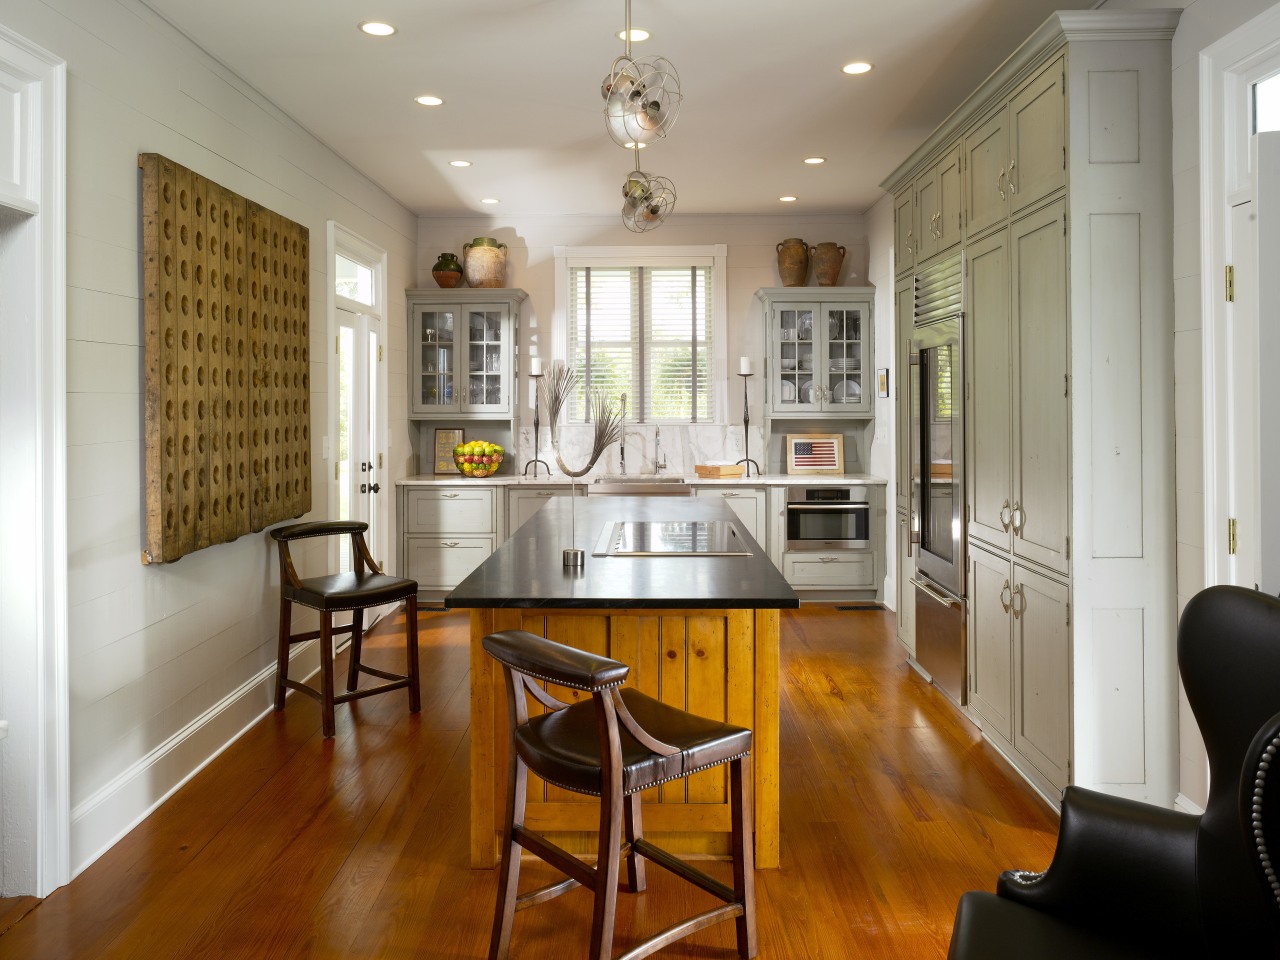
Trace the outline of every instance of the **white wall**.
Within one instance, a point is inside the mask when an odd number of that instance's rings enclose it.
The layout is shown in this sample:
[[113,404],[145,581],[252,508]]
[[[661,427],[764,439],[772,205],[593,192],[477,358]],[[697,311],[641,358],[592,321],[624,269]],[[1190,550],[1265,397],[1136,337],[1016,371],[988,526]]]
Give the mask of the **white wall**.
[[[136,0],[25,0],[0,6],[3,23],[68,62],[68,514],[72,869],[78,872],[270,705],[279,581],[265,535],[259,534],[197,552],[172,565],[142,566],[142,361],[137,153],[155,151],[310,228],[312,316],[326,317],[325,221],[331,217],[389,251],[390,315],[404,316],[403,292],[414,276],[416,221],[412,215]],[[322,460],[328,330],[316,321],[312,336],[314,502],[321,512],[327,500],[329,463]],[[404,395],[405,325],[392,323],[392,470],[409,460]]]

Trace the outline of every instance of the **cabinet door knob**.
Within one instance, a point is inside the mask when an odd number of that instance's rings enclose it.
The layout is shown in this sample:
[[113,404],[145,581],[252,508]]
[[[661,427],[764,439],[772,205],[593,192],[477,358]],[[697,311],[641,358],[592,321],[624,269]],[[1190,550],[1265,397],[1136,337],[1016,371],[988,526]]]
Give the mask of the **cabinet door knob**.
[[1007,201],[1008,197],[1002,185],[1005,179],[1006,171],[1003,165],[1000,169],[996,179],[997,191],[1002,201]]
[[1010,196],[1016,194],[1017,190],[1016,184],[1013,177],[1016,161],[1011,159],[1009,163],[1007,180]]
[[[1006,579],[1003,584],[999,597],[1002,607],[1007,614],[1009,612],[1012,604],[1012,594],[1009,581]],[[1006,601],[1006,595],[1010,598]]]
[[1006,497],[999,513],[999,518],[1002,528],[1007,532],[1010,528],[1012,513],[1012,509],[1009,501]]
[[1019,502],[1015,501],[1012,507],[1011,518],[1011,525],[1015,535],[1021,536],[1021,531],[1025,523],[1025,514]]
[[1010,606],[1014,619],[1020,619],[1025,612],[1026,608],[1026,601],[1023,584],[1020,584],[1011,591]]

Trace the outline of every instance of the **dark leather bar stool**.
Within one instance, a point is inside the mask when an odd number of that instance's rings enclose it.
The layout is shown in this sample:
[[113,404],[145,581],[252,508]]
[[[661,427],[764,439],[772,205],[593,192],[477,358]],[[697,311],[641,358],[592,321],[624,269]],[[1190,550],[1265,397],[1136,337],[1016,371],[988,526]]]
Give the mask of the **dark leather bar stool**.
[[[493,633],[482,641],[484,649],[504,667],[510,728],[509,774],[501,872],[489,958],[499,960],[508,956],[514,913],[582,885],[595,893],[589,955],[592,960],[611,959],[620,859],[626,860],[628,890],[643,891],[647,859],[726,902],[656,933],[618,956],[618,960],[640,958],[714,923],[735,919],[738,955],[745,960],[756,955],[750,730],[686,713],[633,690],[620,690],[630,669],[627,665],[518,630]],[[643,790],[721,764],[729,764],[734,884],[731,888],[643,838],[640,795]],[[594,869],[524,825],[528,770],[561,788],[601,798],[598,855]],[[562,871],[569,879],[518,895],[521,847]],[[591,700],[568,705],[551,696],[534,681],[542,680],[590,693]],[[530,718],[526,691],[551,711]]]
[[[418,584],[412,580],[382,575],[363,538],[368,525],[360,521],[319,521],[287,525],[270,531],[278,546],[281,575],[281,604],[275,710],[284,709],[286,688],[292,688],[321,701],[323,736],[335,736],[334,705],[402,688],[408,689],[411,714],[420,712],[417,606]],[[386,672],[361,663],[364,609],[406,600],[406,636],[407,676]],[[298,578],[288,548],[292,541],[333,535],[350,535],[354,571],[303,579]],[[290,645],[320,638],[321,687],[319,691],[288,677]],[[351,635],[347,692],[335,696],[333,673],[334,636]],[[291,634],[291,612],[294,602],[315,609],[320,613],[320,629]],[[361,672],[389,681],[366,689],[355,689]],[[333,623],[336,612],[351,611],[351,621],[345,625]]]

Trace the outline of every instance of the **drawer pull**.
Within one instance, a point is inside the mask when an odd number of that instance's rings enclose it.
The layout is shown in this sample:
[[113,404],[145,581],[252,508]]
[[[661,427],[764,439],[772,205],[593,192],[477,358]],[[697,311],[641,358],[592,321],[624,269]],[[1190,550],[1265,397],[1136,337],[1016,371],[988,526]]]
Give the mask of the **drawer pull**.
[[833,556],[826,556],[824,555],[819,558],[821,562],[825,563],[836,562],[841,558]]
[[460,545],[460,542],[456,541],[441,541],[441,546],[452,548]]
[[538,496],[544,498],[550,498],[555,496],[555,492],[545,491],[540,493],[539,491]]
[[734,492],[723,492],[721,497],[728,498],[735,498],[741,496],[741,494]]
[[461,494],[455,493],[446,493],[441,494],[442,498],[452,499],[457,498]]

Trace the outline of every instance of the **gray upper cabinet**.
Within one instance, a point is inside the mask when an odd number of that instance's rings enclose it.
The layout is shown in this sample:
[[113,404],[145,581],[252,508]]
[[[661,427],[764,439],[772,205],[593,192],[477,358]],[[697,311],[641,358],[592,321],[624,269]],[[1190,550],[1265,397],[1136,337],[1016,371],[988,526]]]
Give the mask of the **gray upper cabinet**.
[[895,196],[894,205],[895,257],[895,271],[898,276],[911,273],[914,269],[916,258],[916,247],[914,193],[913,186],[909,185]]
[[1006,179],[1011,216],[1066,186],[1064,59],[1060,56],[1025,84],[1013,98],[1009,107],[1009,134],[1011,153]]
[[1005,221],[1008,215],[1008,190],[1006,179],[1010,156],[1008,142],[1008,110],[1003,106],[964,137],[966,200],[967,209],[966,226],[968,236],[977,237]]
[[513,390],[519,309],[526,295],[517,289],[407,290],[409,329],[409,414],[411,418],[479,418],[512,417],[514,408]]
[[920,263],[949,250],[959,243],[963,237],[962,224],[963,217],[961,195],[961,147],[958,143],[915,183],[915,196],[916,230],[919,238],[915,262]]
[[872,374],[872,288],[851,287],[764,288],[756,292],[763,305],[770,354],[766,390],[770,412],[773,416],[840,417],[872,415],[875,386]]

